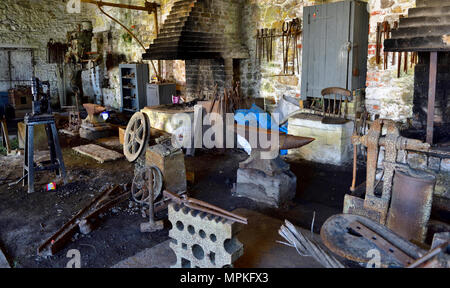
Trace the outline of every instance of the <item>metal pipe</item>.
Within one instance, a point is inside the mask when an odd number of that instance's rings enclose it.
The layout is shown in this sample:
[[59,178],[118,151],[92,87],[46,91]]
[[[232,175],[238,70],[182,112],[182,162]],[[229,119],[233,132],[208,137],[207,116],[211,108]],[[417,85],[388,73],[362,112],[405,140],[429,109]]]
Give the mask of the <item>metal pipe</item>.
[[[94,4],[98,6],[105,6],[121,8],[143,11],[147,11],[152,12],[149,10],[155,9],[160,6],[159,4],[146,2],[146,6],[139,6],[124,4],[107,2],[92,0],[81,0],[82,3],[85,3]],[[152,4],[152,5],[147,6],[147,3]]]

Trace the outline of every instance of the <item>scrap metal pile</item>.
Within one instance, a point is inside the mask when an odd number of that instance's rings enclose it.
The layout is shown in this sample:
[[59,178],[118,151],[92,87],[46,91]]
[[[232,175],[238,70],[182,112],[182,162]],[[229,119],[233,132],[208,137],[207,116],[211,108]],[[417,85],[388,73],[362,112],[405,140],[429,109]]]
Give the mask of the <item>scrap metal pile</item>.
[[[426,153],[430,151],[430,145],[417,140],[402,137],[396,123],[391,120],[378,119],[374,121],[367,135],[362,136],[353,136],[354,148],[356,152],[356,145],[363,145],[367,147],[367,176],[363,193],[355,185],[355,178],[351,188],[352,194],[345,195],[344,202],[344,214],[331,217],[323,225],[321,229],[321,237],[324,243],[330,250],[344,258],[360,263],[370,263],[375,255],[379,261],[378,267],[449,267],[450,261],[450,242],[449,232],[444,235],[434,234],[435,238],[441,239],[438,244],[433,243],[431,251],[426,251],[413,243],[425,243],[431,210],[436,177],[431,173],[410,168],[407,164],[399,160],[406,150]],[[381,176],[377,179],[380,151],[384,151]],[[354,172],[356,178],[356,158],[355,156]],[[365,195],[364,199],[358,196]]]

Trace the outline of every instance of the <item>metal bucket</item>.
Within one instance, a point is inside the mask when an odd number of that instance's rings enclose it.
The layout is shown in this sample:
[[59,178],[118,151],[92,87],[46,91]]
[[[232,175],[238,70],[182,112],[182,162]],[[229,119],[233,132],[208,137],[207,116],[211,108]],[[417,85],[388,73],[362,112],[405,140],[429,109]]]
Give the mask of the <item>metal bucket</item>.
[[424,242],[426,237],[428,220],[429,220],[432,206],[432,200],[434,188],[436,181],[436,177],[431,174],[415,170],[407,171],[396,171],[394,177],[391,203],[388,216],[387,227],[408,240],[412,240],[420,242]]

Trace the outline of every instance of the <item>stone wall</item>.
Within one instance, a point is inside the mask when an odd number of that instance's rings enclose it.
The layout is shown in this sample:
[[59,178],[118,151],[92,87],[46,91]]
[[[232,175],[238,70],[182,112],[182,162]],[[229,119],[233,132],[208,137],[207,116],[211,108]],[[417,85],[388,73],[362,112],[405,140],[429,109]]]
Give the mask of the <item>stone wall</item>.
[[[280,76],[282,69],[282,42],[281,37],[274,42],[274,61],[267,64],[264,60],[260,66],[255,60],[256,30],[263,28],[274,28],[281,32],[282,21],[288,21],[296,17],[302,18],[303,7],[338,1],[281,0],[247,0],[244,11],[243,24],[244,29],[243,35],[250,50],[251,58],[241,63],[241,79],[244,96],[265,98],[266,107],[270,110],[283,94],[289,96],[300,97],[301,77],[297,72],[295,76]],[[367,0],[370,14],[369,54],[367,64],[368,71],[367,76],[366,107],[369,112],[380,115],[385,118],[403,121],[412,116],[413,83],[414,67],[408,69],[408,74],[402,73],[400,78],[396,78],[397,64],[391,65],[393,53],[389,54],[389,68],[385,71],[382,64],[375,64],[376,22],[388,21],[392,24],[399,19],[400,15],[407,15],[408,8],[415,7],[415,0]],[[302,47],[301,38],[297,46]],[[300,55],[300,71],[301,69],[301,53]]]
[[[407,16],[408,9],[415,6],[415,0],[369,0],[370,16],[369,48],[368,55],[368,67],[366,89],[366,109],[371,113],[378,114],[383,118],[391,119],[404,122],[408,118],[412,116],[412,112],[414,89],[414,67],[408,66],[408,72],[406,73],[402,70],[400,78],[397,78],[397,70],[398,66],[397,61],[392,65],[392,57],[394,57],[394,53],[388,53],[388,69],[384,70],[383,65],[383,50],[381,50],[381,64],[376,64],[375,54],[376,48],[376,30],[378,22],[388,21],[392,27],[394,21],[398,21],[401,15]],[[395,59],[398,59],[398,53],[395,53]],[[411,63],[409,58],[408,63]]]
[[[80,13],[67,13],[66,1],[44,0],[39,1],[29,0],[1,0],[0,5],[0,46],[33,48],[36,76],[43,80],[49,80],[52,87],[52,100],[55,104],[62,91],[63,75],[57,65],[47,63],[47,43],[51,38],[59,42],[66,42],[67,31],[75,30],[82,21],[92,21],[94,30],[94,36],[103,41],[102,52],[105,60],[108,53],[114,55],[123,62],[140,62],[145,51],[134,39],[130,38],[124,29],[100,12],[98,8],[94,5],[82,3]],[[147,48],[156,36],[156,31],[154,27],[154,16],[143,11],[138,11],[108,7],[103,7],[104,11],[120,21],[134,33]],[[104,60],[101,66],[105,71],[105,76],[108,80],[109,87],[103,89],[105,104],[119,109],[120,97],[118,70],[118,63],[107,71]],[[175,0],[161,0],[161,9],[158,8],[160,24],[167,16]],[[146,0],[131,0],[125,1],[109,0],[113,2],[143,6]],[[170,67],[166,67],[162,64],[163,76],[172,71]],[[66,80],[71,77],[70,67],[66,67],[65,76]],[[149,65],[150,77],[155,76],[151,65]]]
[[[255,60],[256,46],[256,33],[257,29],[268,28],[277,30],[277,34],[281,33],[283,21],[288,21],[297,17],[302,18],[303,10],[303,6],[313,5],[315,1],[293,0],[247,0],[244,10],[243,23],[243,35],[250,52],[250,58],[241,62],[241,84],[243,95],[248,97],[265,98],[266,106],[270,111],[272,104],[277,102],[284,94],[289,96],[298,97],[300,96],[301,75],[297,74],[292,76],[276,76],[282,74],[283,60],[282,37],[277,37],[273,43],[274,56],[271,62],[262,61],[261,65]],[[301,38],[299,41],[298,45],[301,45]],[[301,60],[301,53],[299,57]]]
[[[143,49],[118,25],[104,15],[93,5],[83,3],[81,14],[67,14],[66,3],[62,1],[1,0],[0,5],[0,43],[4,45],[34,47],[36,76],[44,80],[50,80],[52,84],[52,94],[55,98],[58,93],[57,87],[61,85],[59,70],[56,65],[47,63],[47,43],[51,37],[57,41],[65,41],[67,31],[74,30],[82,20],[92,20],[95,32],[102,34],[103,39],[108,38],[108,47],[104,50],[120,56],[124,62],[140,62],[142,58]],[[245,0],[240,19],[231,17],[228,24],[223,27],[225,32],[234,30],[237,22],[241,27],[240,33],[250,53],[249,58],[240,62],[240,77],[243,96],[265,98],[266,106],[270,111],[283,94],[296,97],[300,96],[301,75],[297,73],[292,76],[280,76],[282,68],[282,41],[280,37],[274,41],[274,61],[258,65],[255,60],[256,30],[263,28],[275,28],[280,33],[283,22],[297,17],[302,18],[303,7],[334,1],[290,0]],[[392,65],[389,58],[389,68],[385,71],[382,66],[375,63],[375,51],[376,23],[386,20],[392,23],[402,15],[407,15],[407,9],[415,6],[415,0],[368,0],[370,11],[370,26],[366,102],[367,109],[372,113],[380,114],[381,117],[404,121],[412,115],[413,81],[414,68],[409,68],[407,74],[403,73],[400,78],[396,78],[397,64]],[[153,16],[144,12],[108,7],[102,8],[119,20],[133,31],[147,48],[157,36],[153,21]],[[163,77],[176,81],[178,85],[185,85],[184,61],[162,61]],[[119,90],[118,67],[114,67],[105,73],[110,87],[104,90],[104,95],[108,95],[111,106],[118,108]],[[161,9],[159,9],[159,21],[160,27],[168,15],[175,0],[161,0]],[[129,0],[120,2],[135,5],[143,5],[146,0]],[[149,70],[152,78],[154,74],[151,64]],[[301,37],[298,46],[302,46]],[[394,53],[389,53],[390,59]]]
[[80,14],[69,14],[66,10],[66,3],[62,1],[40,0],[42,1],[26,0],[2,0],[0,3],[0,46],[5,47],[32,48],[35,67],[35,76],[44,81],[50,81],[51,87],[51,92],[53,103],[57,102],[59,94],[62,93],[62,75],[61,71],[56,64],[49,64],[47,60],[47,44],[51,38],[58,42],[66,42],[67,32],[76,29],[78,24],[86,20],[90,20],[92,14],[90,10],[83,6]]
[[[142,61],[142,54],[146,52],[137,41],[131,37],[123,28],[101,12],[94,5],[84,4],[82,6],[89,6],[93,9],[95,14],[93,22],[94,31],[94,35],[109,34],[108,39],[108,45],[110,48],[104,47],[104,56],[109,52],[118,57],[125,63],[147,63],[149,66],[149,81],[156,76],[155,71],[149,61]],[[130,10],[111,7],[103,7],[102,9],[131,30],[146,48],[156,39],[157,33],[154,23],[154,15],[143,11]],[[120,83],[118,65],[114,66],[104,73],[108,79],[109,87],[103,89],[103,93],[105,100],[105,104],[114,108],[120,108]],[[168,15],[173,4],[177,0],[162,0],[158,1],[161,6],[158,10],[158,24],[161,26]],[[173,81],[172,64],[161,62],[162,77]],[[145,0],[136,0],[120,1],[114,0],[111,2],[118,2],[132,5],[141,6],[145,6]],[[154,66],[158,69],[157,61],[153,61]],[[104,40],[107,37],[103,36]]]

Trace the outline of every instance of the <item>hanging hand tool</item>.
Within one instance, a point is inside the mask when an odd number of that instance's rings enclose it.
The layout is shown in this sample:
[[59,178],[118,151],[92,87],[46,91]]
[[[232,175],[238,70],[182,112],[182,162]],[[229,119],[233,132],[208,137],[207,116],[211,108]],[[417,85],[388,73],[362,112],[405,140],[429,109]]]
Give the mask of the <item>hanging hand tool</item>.
[[259,48],[259,43],[260,39],[259,30],[257,30],[256,41],[255,56],[255,63],[256,63],[259,57],[258,58],[259,54],[258,56]]
[[407,50],[404,54],[404,72],[407,73],[408,71],[408,54]]
[[377,23],[376,34],[376,63],[377,65],[381,63],[381,54],[380,56],[381,51],[381,47],[382,31],[382,23],[380,22]]
[[[390,37],[390,24],[386,21],[385,20],[382,24],[383,27],[384,39],[389,39]],[[388,67],[388,52],[384,52],[384,69],[386,70]]]
[[282,48],[283,56],[283,69],[281,74],[284,74],[285,72],[285,62],[284,64],[285,56],[285,39],[286,33],[284,24],[283,22],[282,33],[282,46],[283,50]]
[[295,73],[295,58],[297,61],[297,71],[299,74],[299,62],[298,43],[298,37],[301,32],[301,23],[299,18],[295,18],[292,22],[292,27],[291,31],[293,36],[294,47],[294,51],[293,68],[293,76]]
[[270,61],[274,60],[273,59],[273,43],[274,29],[270,29]]
[[283,63],[283,74],[287,74],[288,67],[288,60],[289,54],[288,56],[289,51],[290,29],[291,27],[289,22],[284,22],[283,25],[282,30],[283,28],[283,35],[285,35],[286,39]]
[[299,35],[302,33],[301,20],[298,18],[296,18],[295,41],[295,50],[297,61],[297,73],[300,74],[299,55],[300,54],[298,44],[299,40],[298,39]]
[[264,29],[261,29],[262,49],[262,58],[265,58],[265,41],[266,43],[264,36]]

